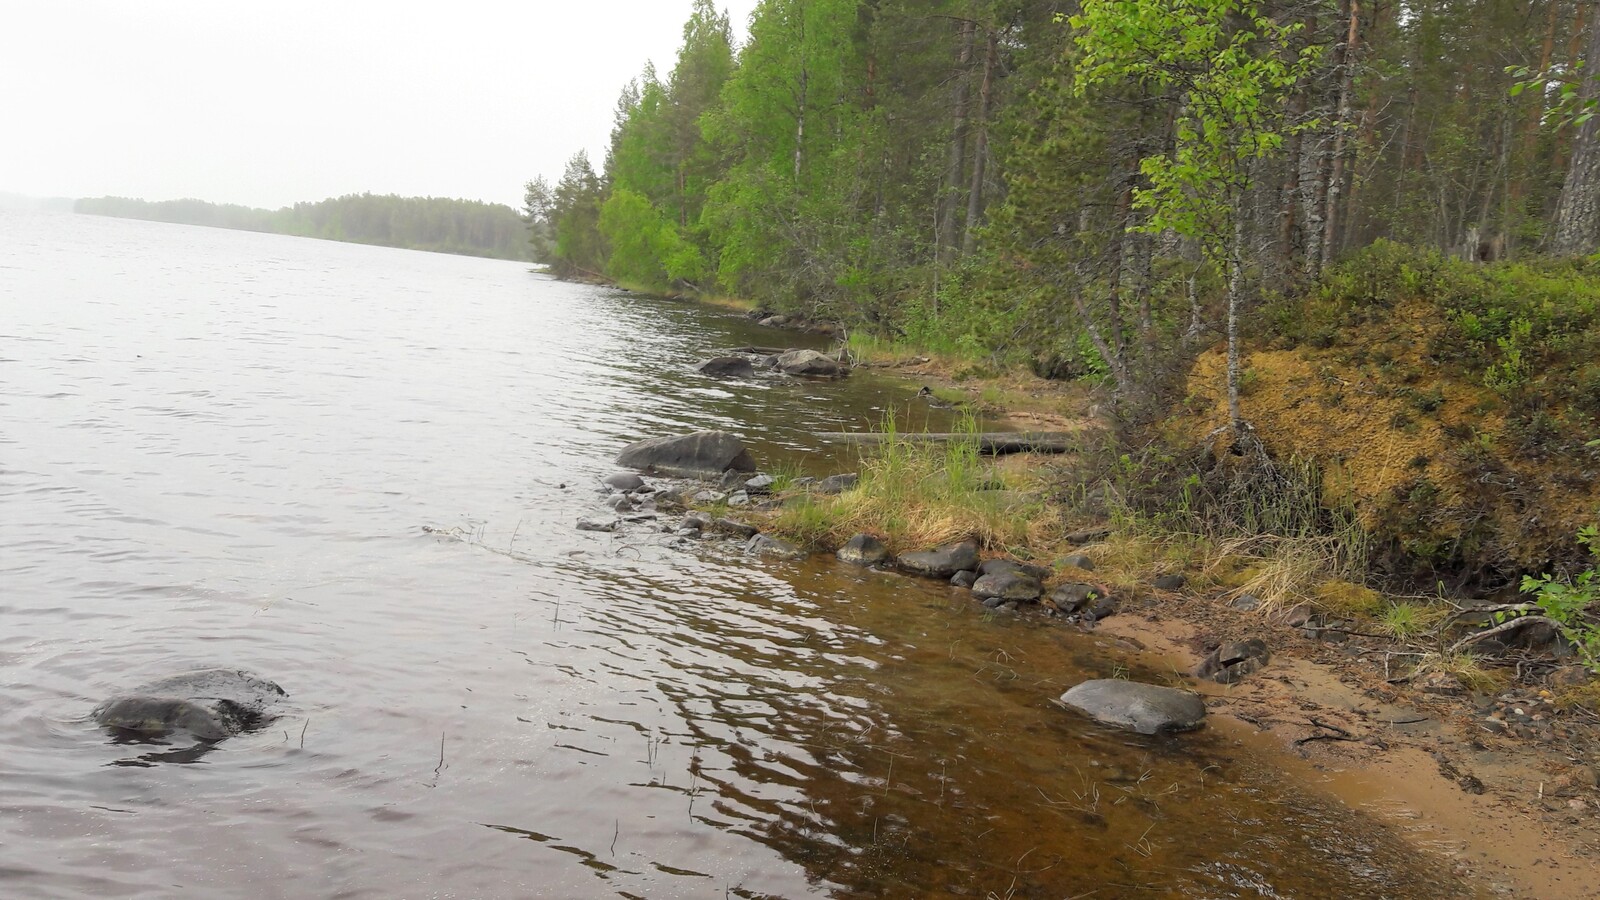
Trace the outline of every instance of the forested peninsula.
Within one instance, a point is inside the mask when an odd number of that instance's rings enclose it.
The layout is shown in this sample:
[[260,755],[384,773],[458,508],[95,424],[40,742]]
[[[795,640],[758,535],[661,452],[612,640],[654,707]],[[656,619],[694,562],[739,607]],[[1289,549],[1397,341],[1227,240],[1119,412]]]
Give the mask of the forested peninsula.
[[366,193],[303,203],[273,210],[187,199],[155,202],[117,197],[77,199],[73,210],[78,213],[265,232],[447,253],[517,260],[528,259],[527,226],[519,212],[506,205],[459,199],[407,197]]
[[530,181],[525,196],[535,256],[559,273],[663,292],[720,295],[849,330],[849,353],[931,353],[961,379],[1030,366],[1039,376],[1090,382],[1108,402],[1124,502],[1160,510],[1212,493],[1232,517],[1248,492],[1280,481],[1210,483],[1223,445],[1237,458],[1310,461],[1326,510],[1348,507],[1372,542],[1373,564],[1417,582],[1508,586],[1527,573],[1588,564],[1577,530],[1600,515],[1600,118],[1593,117],[1600,84],[1600,10],[1592,0],[1269,1],[1265,0],[762,0],[741,46],[711,0],[696,0],[670,71],[647,66],[619,95],[609,149],[599,169],[580,151],[557,178]]

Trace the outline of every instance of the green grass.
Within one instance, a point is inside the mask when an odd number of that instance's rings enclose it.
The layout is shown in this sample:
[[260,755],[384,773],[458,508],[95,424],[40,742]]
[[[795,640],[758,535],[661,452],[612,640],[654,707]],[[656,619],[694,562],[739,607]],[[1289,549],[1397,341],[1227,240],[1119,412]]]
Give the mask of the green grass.
[[880,429],[889,438],[861,458],[858,487],[837,496],[809,496],[789,501],[773,520],[773,529],[789,539],[819,548],[838,545],[858,532],[874,533],[897,551],[922,549],[972,537],[988,548],[1019,549],[1040,541],[1049,529],[1048,521],[1035,515],[1038,509],[1013,505],[1009,493],[981,490],[993,479],[993,465],[978,452],[976,419],[970,413],[963,415],[955,430],[971,438],[934,444],[899,439],[895,417],[887,415]]

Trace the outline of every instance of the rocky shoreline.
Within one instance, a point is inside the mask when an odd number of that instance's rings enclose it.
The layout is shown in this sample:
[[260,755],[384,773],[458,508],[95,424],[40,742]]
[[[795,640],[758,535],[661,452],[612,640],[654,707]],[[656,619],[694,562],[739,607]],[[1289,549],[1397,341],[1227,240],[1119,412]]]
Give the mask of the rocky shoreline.
[[[1435,826],[1461,847],[1453,855],[1460,872],[1493,880],[1497,892],[1540,897],[1600,897],[1600,891],[1575,882],[1573,871],[1600,857],[1600,789],[1596,788],[1600,719],[1582,707],[1558,709],[1549,688],[1517,686],[1485,695],[1448,673],[1412,678],[1395,671],[1408,650],[1374,641],[1353,622],[1303,605],[1264,618],[1254,597],[1229,591],[1193,589],[1182,571],[1161,572],[1130,593],[1095,579],[1095,548],[1111,535],[1106,525],[1090,525],[1065,536],[1067,549],[1052,565],[1000,557],[983,558],[975,542],[961,541],[894,554],[877,536],[863,532],[824,550],[842,562],[944,581],[968,594],[978,609],[1109,636],[1128,652],[1155,653],[1187,676],[1164,708],[1142,692],[1167,686],[1124,683],[1107,693],[1062,697],[1062,704],[1100,720],[1149,735],[1197,728],[1208,709],[1227,734],[1326,770],[1358,769],[1445,819]],[[651,460],[634,444],[617,459],[620,466],[695,480],[651,484],[632,471],[606,478],[604,501],[617,515],[600,523],[602,531],[639,525],[672,535],[686,547],[707,539],[732,542],[750,556],[795,562],[813,554],[759,525],[800,497],[837,495],[856,486],[853,472],[822,479],[797,478],[775,492],[775,478],[753,465],[722,466],[715,458],[685,467]],[[1577,682],[1580,670],[1545,659],[1528,663],[1549,672],[1548,685]],[[682,452],[681,441],[714,446],[725,439],[702,435],[655,439],[652,451]],[[1500,852],[1507,847],[1546,847],[1537,863]],[[1330,788],[1353,805],[1366,802],[1357,789]],[[1182,700],[1197,691],[1206,698],[1198,710]]]

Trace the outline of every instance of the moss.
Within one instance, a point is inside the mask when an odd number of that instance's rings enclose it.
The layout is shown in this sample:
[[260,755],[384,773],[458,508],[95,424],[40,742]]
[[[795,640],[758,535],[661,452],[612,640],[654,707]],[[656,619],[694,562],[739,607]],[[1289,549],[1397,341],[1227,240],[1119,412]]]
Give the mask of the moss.
[[[1475,265],[1381,241],[1335,269],[1303,297],[1274,299],[1258,318],[1243,363],[1252,374],[1252,388],[1242,399],[1243,412],[1275,458],[1303,457],[1345,471],[1350,501],[1400,573],[1423,576],[1450,570],[1493,580],[1562,563],[1573,553],[1570,533],[1600,510],[1600,448],[1585,445],[1600,430],[1600,259]],[[1200,356],[1190,373],[1186,422],[1191,439],[1208,433],[1225,417],[1224,355],[1217,349]]]
[[1323,583],[1315,589],[1314,596],[1317,603],[1322,609],[1339,616],[1372,618],[1382,613],[1384,608],[1382,596],[1374,590],[1351,582],[1334,580]]

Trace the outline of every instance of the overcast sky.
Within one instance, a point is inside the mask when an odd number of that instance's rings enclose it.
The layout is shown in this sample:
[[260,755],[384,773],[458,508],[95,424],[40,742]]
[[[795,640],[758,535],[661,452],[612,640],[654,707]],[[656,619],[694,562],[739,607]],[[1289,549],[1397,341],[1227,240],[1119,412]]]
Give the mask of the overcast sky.
[[[0,0],[0,189],[36,196],[130,196],[154,200],[187,197],[273,208],[299,201],[363,192],[460,197],[521,205],[523,183],[541,173],[556,179],[569,155],[583,147],[600,166],[619,89],[651,59],[665,75],[674,61],[691,0],[458,0],[426,3],[374,0]],[[722,0],[741,39],[754,0]]]

